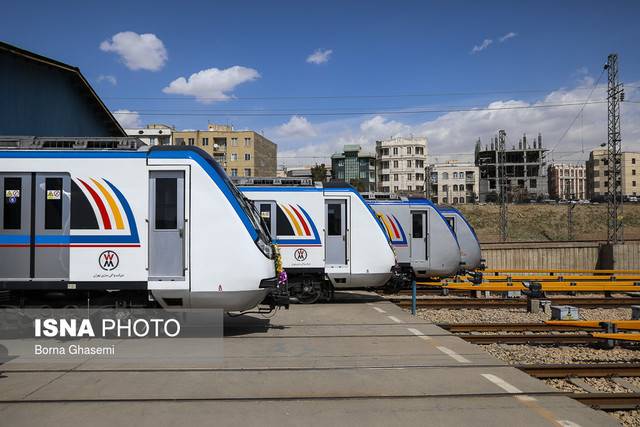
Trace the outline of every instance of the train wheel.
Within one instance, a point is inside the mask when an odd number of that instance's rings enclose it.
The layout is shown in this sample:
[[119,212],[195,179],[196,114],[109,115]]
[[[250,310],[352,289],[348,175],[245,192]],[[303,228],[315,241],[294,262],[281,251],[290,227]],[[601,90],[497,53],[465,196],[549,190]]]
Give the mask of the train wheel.
[[322,289],[321,284],[315,283],[309,281],[302,284],[295,296],[301,304],[311,304],[315,303],[319,300],[322,295]]

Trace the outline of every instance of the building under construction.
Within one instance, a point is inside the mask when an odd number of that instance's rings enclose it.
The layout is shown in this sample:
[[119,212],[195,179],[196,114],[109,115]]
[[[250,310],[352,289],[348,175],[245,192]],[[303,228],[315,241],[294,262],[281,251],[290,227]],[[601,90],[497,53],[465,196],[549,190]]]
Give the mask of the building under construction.
[[[547,150],[543,147],[541,134],[531,140],[524,134],[516,146],[506,143],[504,149],[506,188],[509,201],[523,201],[548,198],[548,188],[545,155]],[[500,161],[498,136],[491,137],[491,142],[483,147],[480,139],[476,142],[475,155],[475,163],[480,172],[479,197],[480,202],[497,202],[500,190],[499,175]]]

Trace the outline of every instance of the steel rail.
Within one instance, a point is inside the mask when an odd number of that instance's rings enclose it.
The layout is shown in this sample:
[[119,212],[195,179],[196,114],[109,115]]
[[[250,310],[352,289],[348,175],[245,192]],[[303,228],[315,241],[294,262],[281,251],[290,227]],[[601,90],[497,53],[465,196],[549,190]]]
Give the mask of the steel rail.
[[457,334],[456,336],[470,343],[487,345],[496,343],[505,344],[548,345],[583,345],[599,343],[604,340],[588,334],[541,334],[537,335],[521,334],[493,334],[481,335]]
[[559,364],[549,365],[539,364],[531,365],[515,365],[515,367],[532,376],[539,379],[546,378],[595,377],[640,377],[640,363],[630,364],[621,363],[611,364]]
[[[527,307],[527,299],[517,298],[511,299],[505,298],[426,298],[417,300],[417,307],[438,309],[439,308],[493,308],[516,307]],[[640,298],[634,297],[612,298],[588,297],[552,297],[543,299],[550,300],[553,304],[564,305],[571,305],[585,308],[590,307],[624,307],[634,305],[640,305]],[[388,300],[404,308],[411,306],[411,299],[401,298],[388,298]]]

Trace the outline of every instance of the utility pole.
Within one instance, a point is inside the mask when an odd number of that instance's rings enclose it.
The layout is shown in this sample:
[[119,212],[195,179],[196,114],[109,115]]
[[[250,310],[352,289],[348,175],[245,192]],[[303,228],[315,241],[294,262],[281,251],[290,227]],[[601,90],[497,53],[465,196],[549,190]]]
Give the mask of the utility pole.
[[607,63],[604,67],[608,74],[608,89],[607,93],[608,107],[608,137],[607,150],[608,172],[607,202],[608,224],[608,244],[623,243],[623,208],[621,139],[620,120],[620,102],[624,100],[623,86],[618,80],[618,54],[609,54]]
[[504,242],[507,240],[508,232],[508,212],[507,208],[508,198],[507,187],[508,185],[506,173],[506,157],[505,148],[506,132],[503,130],[499,130],[498,143],[498,180],[500,192],[499,194],[500,212],[500,233],[501,241]]

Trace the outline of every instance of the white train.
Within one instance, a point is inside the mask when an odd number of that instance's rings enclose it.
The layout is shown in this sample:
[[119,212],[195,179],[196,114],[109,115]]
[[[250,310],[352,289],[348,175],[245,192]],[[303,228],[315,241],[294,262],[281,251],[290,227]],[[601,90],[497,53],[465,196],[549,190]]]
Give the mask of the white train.
[[447,276],[455,274],[460,268],[460,247],[453,231],[438,209],[428,200],[424,198],[408,198],[386,193],[367,193],[364,197],[377,214],[388,234],[395,250],[406,282],[417,276],[428,277]]
[[438,209],[449,223],[456,235],[460,247],[461,259],[461,268],[464,270],[475,270],[481,268],[482,264],[481,251],[480,244],[473,228],[459,210],[453,207],[445,206],[438,206]]
[[273,178],[241,178],[236,180],[241,191],[253,201],[270,231],[274,242],[280,249],[283,265],[289,280],[289,293],[303,303],[310,303],[331,298],[334,289],[347,288],[372,288],[384,286],[392,276],[396,265],[395,255],[384,230],[371,209],[356,190],[348,184],[340,183],[336,184],[330,183],[302,186],[290,186],[289,183],[300,184],[301,180],[293,180]]
[[88,294],[96,304],[109,300],[122,304],[144,304],[150,301],[165,307],[217,308],[232,311],[251,309],[267,298],[271,305],[287,304],[288,298],[278,290],[273,249],[269,235],[252,206],[229,180],[218,164],[206,152],[194,147],[142,147],[139,140],[131,138],[66,139],[62,138],[3,138],[0,142],[0,183],[3,201],[0,205],[0,288],[28,298],[40,298],[46,294],[62,294],[67,301],[79,295],[85,303]]

